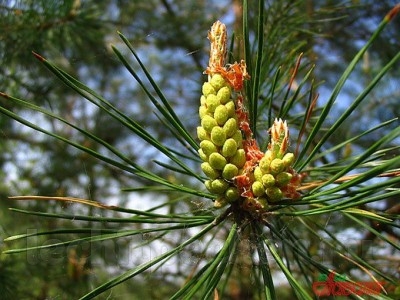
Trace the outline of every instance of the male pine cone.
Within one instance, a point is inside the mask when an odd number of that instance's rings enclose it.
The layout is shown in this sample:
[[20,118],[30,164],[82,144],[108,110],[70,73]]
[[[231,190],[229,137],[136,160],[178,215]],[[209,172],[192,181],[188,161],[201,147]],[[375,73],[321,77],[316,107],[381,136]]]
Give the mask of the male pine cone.
[[240,174],[243,167],[246,162],[246,157],[242,142],[242,134],[239,128],[237,118],[235,112],[235,103],[231,96],[231,88],[228,82],[219,74],[214,74],[209,76],[209,80],[203,84],[199,112],[201,124],[197,129],[197,133],[200,143],[199,155],[203,162],[201,166],[203,172],[209,178],[205,183],[206,188],[212,193],[218,195],[215,206],[220,207],[239,198],[239,191],[233,183],[233,178]]

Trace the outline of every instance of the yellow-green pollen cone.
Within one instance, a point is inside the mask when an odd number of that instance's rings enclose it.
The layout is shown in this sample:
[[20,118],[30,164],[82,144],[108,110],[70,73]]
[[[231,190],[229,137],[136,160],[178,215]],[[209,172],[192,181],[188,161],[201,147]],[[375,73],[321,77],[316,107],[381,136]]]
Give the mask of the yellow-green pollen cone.
[[281,119],[275,119],[274,123],[270,130],[271,140],[268,146],[268,149],[260,160],[257,167],[254,170],[254,181],[252,184],[252,192],[255,197],[261,197],[271,204],[281,200],[285,197],[292,198],[296,198],[298,195],[295,190],[297,183],[292,182],[293,178],[298,181],[299,176],[292,168],[295,158],[294,154],[290,152],[286,153],[288,147],[289,133],[286,121],[282,121]]
[[[242,196],[234,182],[235,177],[243,173],[243,168],[246,163],[246,153],[243,147],[243,139],[235,112],[235,105],[231,95],[231,87],[220,74],[209,75],[209,80],[205,82],[202,89],[203,93],[200,100],[199,116],[201,121],[196,133],[200,141],[199,157],[203,160],[201,168],[208,179],[205,185],[210,192],[217,195],[215,206],[221,207],[237,200]],[[266,152],[256,165],[251,175],[250,194],[244,197],[243,207],[248,210],[253,211],[265,210],[271,204],[281,200],[285,197],[295,198],[291,195],[296,195],[295,188],[291,183],[293,177],[297,175],[291,167],[295,159],[294,153],[287,152],[289,135],[287,123],[277,118],[270,130],[271,139]]]
[[245,97],[243,93],[244,81],[250,78],[246,68],[246,62],[242,60],[229,65],[225,65],[225,59],[227,52],[227,39],[226,26],[218,20],[213,25],[208,35],[211,44],[209,65],[203,74],[208,74],[208,80],[203,84],[199,110],[200,125],[197,129],[197,135],[200,141],[199,156],[203,162],[201,168],[206,177],[205,186],[211,193],[216,195],[214,205],[217,209],[235,201],[238,208],[254,213],[261,213],[267,209],[269,205],[278,202],[284,198],[295,199],[300,196],[296,190],[302,178],[293,170],[292,166],[295,160],[294,154],[287,151],[289,140],[289,133],[286,121],[275,119],[274,123],[269,132],[271,138],[266,152],[260,151],[251,129],[248,113],[244,110]]
[[269,131],[271,138],[268,149],[258,162],[250,175],[251,181],[249,185],[250,193],[243,197],[235,184],[235,178],[242,173],[247,160],[245,149],[243,149],[243,140],[242,133],[238,125],[238,121],[235,111],[235,105],[229,83],[219,74],[208,75],[209,80],[203,84],[199,113],[201,126],[197,127],[197,133],[200,143],[199,155],[202,160],[201,169],[208,178],[205,185],[210,192],[217,195],[214,205],[219,208],[238,200],[242,197],[244,209],[252,211],[265,210],[268,206],[287,197],[293,199],[297,197],[296,184],[291,183],[293,179],[298,180],[298,175],[292,168],[295,158],[294,154],[287,151],[289,135],[287,123],[277,118]]
[[216,207],[221,207],[239,199],[240,195],[232,180],[240,173],[246,161],[246,157],[242,144],[242,135],[240,131],[235,113],[235,105],[231,95],[232,93],[230,86],[220,74],[213,74],[208,76],[208,81],[203,84],[199,112],[201,126],[197,127],[197,135],[200,141],[199,157],[203,160],[201,167],[202,171],[210,179],[205,182],[206,188],[212,193],[218,195],[217,199],[214,203]]

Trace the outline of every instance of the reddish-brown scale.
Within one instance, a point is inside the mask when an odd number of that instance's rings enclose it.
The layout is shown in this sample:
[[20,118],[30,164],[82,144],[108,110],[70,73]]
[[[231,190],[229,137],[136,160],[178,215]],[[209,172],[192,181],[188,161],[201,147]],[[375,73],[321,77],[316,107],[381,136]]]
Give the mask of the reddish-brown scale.
[[252,175],[255,167],[257,166],[260,160],[264,155],[264,154],[259,148],[256,141],[253,137],[253,134],[249,125],[249,118],[247,113],[244,107],[243,100],[243,96],[239,95],[236,101],[236,107],[237,105],[236,114],[238,119],[239,127],[244,135],[243,146],[246,156],[246,162],[243,168],[243,171],[241,175],[235,177],[235,184],[238,188],[242,197],[249,198],[255,197],[254,196],[251,189],[251,185],[253,184],[254,180]]
[[4,97],[5,98],[10,98],[9,95],[6,94],[2,92],[0,92],[0,96]]
[[33,51],[32,52],[32,53],[35,57],[41,61],[45,61],[46,59],[40,55]]
[[389,21],[391,21],[400,11],[400,3],[398,4],[392,8],[390,12],[384,17]]
[[297,189],[300,185],[303,178],[303,176],[302,175],[297,173],[296,171],[291,168],[287,171],[293,175],[293,176],[288,185],[281,189],[286,198],[289,198],[294,200],[299,198],[302,196],[301,195],[297,190]]

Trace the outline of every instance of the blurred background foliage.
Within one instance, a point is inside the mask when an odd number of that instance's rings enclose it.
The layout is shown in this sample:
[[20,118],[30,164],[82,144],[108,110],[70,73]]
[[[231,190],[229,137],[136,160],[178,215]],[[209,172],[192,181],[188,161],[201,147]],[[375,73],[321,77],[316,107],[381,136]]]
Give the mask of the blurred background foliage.
[[[116,106],[141,124],[157,138],[173,147],[175,139],[171,139],[167,128],[156,125],[157,116],[140,86],[130,77],[111,51],[111,44],[125,52],[117,33],[122,32],[130,41],[183,122],[194,135],[198,120],[196,116],[204,70],[207,64],[209,43],[206,37],[211,24],[218,19],[226,23],[230,32],[235,32],[233,61],[243,57],[241,0],[210,1],[204,0],[141,0],[137,1],[117,0],[95,1],[91,0],[39,1],[20,1],[0,1],[0,90],[17,97],[30,99],[72,122],[87,129],[157,173],[172,180],[177,174],[153,164],[158,155],[128,133],[106,114],[81,100],[80,96],[54,78],[32,55],[33,51],[50,60],[104,96]],[[0,199],[0,232],[2,238],[28,230],[33,232],[39,228],[65,228],[71,226],[79,227],[79,222],[71,223],[66,220],[45,219],[8,212],[7,207],[22,206],[29,209],[61,213],[78,209],[74,206],[48,202],[10,203],[6,196],[28,194],[32,195],[73,196],[121,205],[129,204],[138,207],[147,207],[145,201],[161,201],[153,196],[137,193],[120,193],[120,189],[144,184],[143,179],[133,178],[120,170],[103,165],[93,158],[49,137],[29,130],[0,114]],[[395,1],[331,1],[327,0],[283,1],[266,0],[266,57],[269,67],[265,75],[273,77],[278,67],[283,69],[282,85],[289,81],[290,71],[300,52],[304,52],[300,74],[304,74],[314,64],[313,74],[322,103],[353,56],[371,34],[385,14],[395,5]],[[142,241],[118,240],[115,244],[105,243],[95,252],[92,246],[34,252],[16,256],[0,255],[0,294],[7,299],[74,299],[113,274],[125,269],[124,260],[132,243]],[[399,68],[393,68],[374,91],[365,105],[351,116],[335,135],[337,143],[366,129],[398,115],[400,94]],[[371,48],[337,102],[334,113],[340,115],[351,97],[362,91],[366,83],[400,49],[400,17],[380,35],[381,41]],[[114,299],[164,299],[178,283],[174,279],[180,272],[179,268],[143,278],[143,282],[132,280],[113,289]],[[68,127],[64,127],[17,107],[9,107],[16,113],[28,116],[32,121],[90,147],[91,140],[85,141]],[[343,152],[333,153],[332,161],[368,147],[371,142],[370,134],[368,140],[359,139]],[[199,200],[181,203],[192,210],[202,209],[204,204]],[[38,244],[49,242],[46,238],[33,237],[19,243]],[[244,299],[239,289],[232,286],[231,299]],[[104,214],[90,207],[86,214]],[[395,203],[396,199],[387,199],[387,208]],[[141,260],[137,257],[129,259],[129,265]],[[298,114],[305,110],[305,104],[299,104]],[[6,250],[9,244],[0,243],[1,250]],[[103,224],[105,229],[112,228],[112,224]],[[393,262],[399,264],[399,259],[393,256]],[[185,174],[178,181],[185,182]],[[393,236],[398,238],[398,232],[393,231]],[[258,136],[267,136],[262,132],[258,132]],[[171,207],[171,211],[183,208]],[[282,292],[282,297],[291,297]],[[261,93],[260,98],[269,96]]]

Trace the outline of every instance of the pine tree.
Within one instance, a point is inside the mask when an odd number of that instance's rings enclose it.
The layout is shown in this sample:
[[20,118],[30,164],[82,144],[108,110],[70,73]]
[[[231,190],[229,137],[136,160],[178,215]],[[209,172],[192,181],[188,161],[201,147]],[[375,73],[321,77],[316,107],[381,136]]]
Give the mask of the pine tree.
[[[88,277],[72,297],[82,296],[81,288],[87,290],[82,299],[90,299],[103,293],[122,293],[121,284],[140,275],[142,279],[158,273],[147,281],[159,286],[161,280],[170,284],[164,289],[151,289],[142,293],[155,299],[312,299],[317,293],[313,283],[381,281],[389,294],[386,297],[383,291],[375,299],[395,299],[397,279],[393,265],[381,267],[385,260],[396,260],[398,236],[395,231],[399,206],[394,201],[397,197],[400,165],[396,140],[400,132],[395,119],[388,119],[355,130],[351,116],[359,110],[363,111],[369,96],[381,87],[377,83],[394,68],[400,57],[398,50],[369,73],[369,80],[341,111],[333,110],[351,75],[363,73],[356,68],[367,61],[367,50],[380,41],[399,10],[398,5],[389,12],[349,63],[323,102],[318,102],[319,77],[315,44],[318,37],[313,31],[314,14],[322,18],[322,10],[305,9],[302,1],[243,2],[243,12],[235,15],[243,20],[243,33],[225,36],[231,42],[214,65],[211,59],[206,79],[198,67],[206,64],[200,48],[207,45],[205,23],[210,26],[216,18],[201,18],[206,8],[201,3],[193,16],[182,2],[164,2],[159,6],[151,1],[124,7],[120,22],[141,5],[162,10],[167,34],[157,37],[158,46],[165,48],[167,45],[193,54],[186,57],[197,74],[181,80],[176,68],[180,65],[176,57],[168,61],[147,56],[120,33],[122,43],[111,48],[117,58],[102,71],[119,70],[118,61],[137,82],[134,106],[141,114],[130,114],[126,104],[109,95],[107,76],[98,80],[104,85],[89,87],[79,77],[79,71],[92,72],[47,59],[46,53],[33,54],[41,63],[65,84],[65,99],[71,99],[66,108],[64,101],[32,102],[18,92],[0,94],[4,98],[0,108],[7,123],[12,119],[45,134],[39,141],[32,135],[29,144],[37,144],[55,163],[38,173],[30,169],[24,177],[29,178],[34,189],[34,178],[51,178],[48,184],[32,190],[43,195],[14,197],[15,200],[46,200],[27,203],[21,208],[12,210],[33,217],[43,230],[11,236],[7,241],[42,238],[38,243],[8,249],[4,253],[27,252],[54,259],[47,268],[58,259],[66,264],[68,281],[60,282],[60,287],[41,285],[44,297],[66,293],[75,285],[74,280]],[[68,2],[62,13],[45,13],[47,17],[56,16],[53,21],[45,20],[38,28],[46,29],[70,22],[70,18],[91,18],[93,11],[85,8],[79,1]],[[125,192],[141,192],[138,204],[145,208],[129,208],[129,202],[122,201],[116,207],[104,204],[110,190],[102,187],[107,183],[134,186]],[[103,262],[121,264],[128,255],[126,266],[113,279],[104,279],[90,292],[85,284],[95,281],[89,272],[97,273],[92,254],[102,258]],[[79,186],[79,175],[70,168],[71,162],[79,165],[77,154],[85,166],[90,192],[77,188],[76,199],[73,190],[57,187],[58,176],[65,186]],[[149,24],[136,28],[139,39],[144,37]],[[341,238],[356,235],[362,237],[347,245]],[[133,135],[134,148],[131,152],[124,138]],[[373,255],[383,243],[386,256],[377,257]],[[189,34],[189,28],[203,28],[201,36]],[[164,70],[169,77],[157,76],[152,67]],[[146,112],[149,103],[154,105],[155,119]],[[69,207],[49,206],[50,199]],[[200,118],[191,117],[200,105]],[[71,37],[78,48],[82,39]],[[222,89],[229,92],[226,98],[221,98]],[[236,123],[231,135],[228,123]],[[29,110],[36,120],[23,114]],[[29,203],[43,203],[33,209]],[[27,11],[36,11],[33,2]],[[47,229],[42,220],[51,220]],[[243,165],[240,152],[246,153]],[[100,65],[94,63],[94,73]],[[277,280],[277,274],[287,279]],[[22,12],[11,10],[16,16]],[[209,84],[202,85],[201,78]]]

